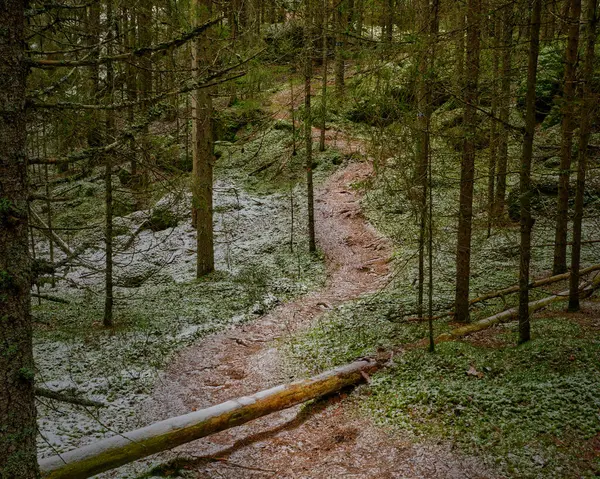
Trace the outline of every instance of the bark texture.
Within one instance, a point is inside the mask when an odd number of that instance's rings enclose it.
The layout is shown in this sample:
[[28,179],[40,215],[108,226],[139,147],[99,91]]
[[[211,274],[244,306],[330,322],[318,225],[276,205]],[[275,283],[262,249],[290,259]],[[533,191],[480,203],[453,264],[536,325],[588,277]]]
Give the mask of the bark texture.
[[586,49],[583,72],[583,96],[579,136],[579,146],[577,180],[573,225],[573,244],[571,254],[571,269],[569,303],[568,310],[573,311],[578,311],[580,307],[579,300],[580,259],[581,255],[582,225],[587,164],[588,148],[590,137],[592,121],[592,106],[597,104],[597,95],[593,94],[592,85],[594,70],[595,49],[597,20],[597,8],[598,0],[588,0],[586,11],[586,21],[587,19],[585,38]]
[[35,415],[34,392],[34,372],[30,307],[31,272],[28,245],[28,212],[27,204],[28,192],[27,163],[25,151],[26,134],[25,91],[27,70],[24,54],[24,11],[25,3],[17,0],[9,0],[0,3],[0,378],[0,477],[26,479],[37,477],[36,438],[37,429]]
[[581,9],[581,0],[570,0],[568,36],[567,48],[565,58],[565,70],[563,96],[561,132],[562,136],[557,207],[557,218],[555,236],[555,244],[553,270],[553,274],[559,274],[567,271],[567,239],[569,199],[569,182],[572,159],[573,132],[574,126],[574,104],[576,73],[577,54],[579,39],[579,25]]
[[537,63],[539,51],[539,45],[541,6],[541,0],[535,0],[531,14],[530,31],[530,41],[527,80],[526,107],[526,121],[520,175],[520,260],[519,283],[520,288],[519,297],[519,343],[527,342],[530,338],[529,278],[531,253],[531,232],[533,224],[531,213],[531,167],[535,126],[535,110],[537,70]]
[[67,453],[42,460],[40,466],[44,477],[48,479],[84,479],[133,461],[244,423],[263,416],[339,390],[358,383],[364,379],[364,375],[378,368],[377,363],[365,360],[361,360],[326,372],[312,378],[276,387],[181,416],[168,419],[134,431],[112,437]]
[[475,155],[475,137],[477,126],[476,110],[478,98],[478,83],[480,64],[480,30],[481,0],[469,0],[467,4],[467,47],[464,96],[465,105],[464,122],[464,139],[462,160],[458,222],[456,286],[455,306],[456,320],[460,322],[469,322],[469,291],[473,198]]
[[[192,133],[193,155],[192,188],[192,223],[197,231],[197,277],[199,278],[213,271],[214,267],[213,208],[213,167],[214,163],[212,121],[212,101],[209,88],[195,90],[192,95]],[[192,48],[193,52],[192,66],[195,79],[199,79],[206,68],[210,57],[210,40],[204,35],[195,40]],[[211,0],[195,0],[192,15],[195,22],[202,24],[210,18]]]

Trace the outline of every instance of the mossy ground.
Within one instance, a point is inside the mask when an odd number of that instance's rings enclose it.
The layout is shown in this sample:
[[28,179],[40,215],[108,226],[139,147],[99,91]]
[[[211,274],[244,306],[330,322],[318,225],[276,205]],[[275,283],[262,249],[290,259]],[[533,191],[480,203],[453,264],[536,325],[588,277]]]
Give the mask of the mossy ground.
[[[562,303],[551,308],[552,313],[538,314],[532,325],[533,342],[517,347],[516,323],[511,323],[463,342],[440,344],[433,355],[420,348],[397,356],[392,367],[377,374],[371,384],[360,388],[360,409],[378,423],[385,424],[416,440],[439,439],[453,442],[468,454],[475,454],[508,477],[594,477],[600,473],[598,438],[600,431],[600,345],[596,326],[576,323],[574,318],[560,313],[566,306]],[[376,168],[374,177],[354,186],[364,192],[363,208],[369,221],[394,242],[394,271],[392,281],[384,291],[338,307],[318,320],[314,327],[284,342],[290,369],[301,374],[312,374],[375,352],[380,348],[397,348],[427,336],[427,323],[407,322],[403,320],[416,314],[418,240],[419,234],[413,172],[414,142],[410,109],[398,113],[406,121],[373,126],[363,134],[370,139],[370,152]],[[454,298],[456,231],[461,152],[451,146],[456,140],[447,126],[462,113],[450,101],[434,114],[432,129],[434,247],[434,310],[445,310]],[[519,268],[519,225],[505,220],[487,232],[487,177],[484,173],[475,180],[471,276],[471,296],[517,284]],[[533,245],[553,244],[555,197],[546,197],[534,207]],[[548,273],[552,266],[552,246],[536,246],[532,253],[532,278]],[[481,319],[518,303],[515,294],[475,306],[471,319]],[[517,138],[510,137],[508,191],[516,188],[520,146]],[[591,201],[584,219],[584,238],[595,238],[597,204]],[[477,153],[476,171],[487,172],[489,149],[483,143]],[[585,265],[598,263],[598,246],[585,245],[581,262]],[[564,283],[545,290],[531,290],[531,301],[567,287]],[[554,142],[551,132],[539,131],[538,146]],[[542,162],[535,160],[534,175],[541,178],[549,174]],[[446,321],[435,321],[436,336],[452,326]],[[350,96],[369,82],[361,80],[350,84]],[[511,120],[516,125],[523,123],[516,112]],[[481,129],[490,127],[482,121]]]

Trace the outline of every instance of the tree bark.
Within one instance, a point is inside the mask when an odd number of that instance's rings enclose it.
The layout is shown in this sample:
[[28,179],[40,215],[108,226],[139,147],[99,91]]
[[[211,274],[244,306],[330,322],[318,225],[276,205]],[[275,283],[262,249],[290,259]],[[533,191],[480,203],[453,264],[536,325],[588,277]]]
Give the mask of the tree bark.
[[318,397],[338,391],[345,387],[354,385],[364,380],[365,375],[378,368],[377,363],[366,360],[362,360],[326,372],[312,378],[276,387],[181,416],[165,420],[140,429],[112,437],[70,452],[41,460],[40,465],[43,475],[47,479],[84,479],[104,471],[110,470],[133,461],[247,422],[274,412],[282,410]]
[[569,198],[569,181],[572,158],[572,152],[574,121],[574,98],[576,78],[576,68],[579,37],[579,25],[581,9],[581,0],[570,0],[567,50],[565,57],[565,68],[561,131],[562,136],[557,207],[557,219],[556,223],[553,274],[559,274],[567,271],[567,241]]
[[335,39],[335,55],[334,59],[335,81],[335,91],[338,98],[343,98],[345,86],[345,57],[344,46],[346,22],[344,21],[345,17],[345,11],[344,0],[341,0],[334,11]]
[[0,378],[0,476],[8,478],[31,479],[38,477],[36,450],[36,437],[37,431],[34,397],[34,368],[32,348],[32,324],[30,310],[31,266],[28,245],[28,177],[26,151],[26,129],[25,92],[28,69],[24,53],[25,1],[7,0],[0,4],[0,102]]
[[[113,306],[114,302],[113,293],[113,203],[112,170],[113,166],[112,159],[112,151],[104,155],[105,159],[105,302],[103,318],[103,323],[104,327],[113,327]],[[108,28],[107,37],[107,54],[112,56],[112,52],[115,30],[114,26],[113,5],[112,0],[106,0],[106,12]],[[107,63],[106,68],[106,72],[107,94],[105,100],[109,104],[113,103],[114,93],[114,71],[112,63]],[[115,113],[113,109],[106,111],[106,135],[105,142],[110,144],[109,138],[114,139],[115,131]]]
[[325,151],[325,140],[327,111],[327,81],[328,77],[327,73],[328,65],[328,45],[327,38],[328,16],[328,0],[323,0],[322,11],[322,69],[323,67],[322,82],[321,109],[321,127],[319,147],[319,151],[321,152]]
[[583,71],[583,81],[580,124],[577,181],[575,201],[575,212],[573,220],[573,245],[571,251],[571,268],[569,302],[568,311],[576,311],[580,310],[579,291],[581,246],[582,242],[582,225],[586,176],[588,149],[592,123],[592,107],[597,104],[597,96],[592,89],[594,70],[596,30],[598,20],[597,15],[597,8],[598,0],[588,0],[586,11],[587,20],[585,38],[586,47]]
[[[196,90],[192,95],[192,133],[193,155],[192,188],[192,223],[197,231],[197,277],[199,278],[213,271],[214,267],[213,208],[213,167],[214,163],[212,121],[212,99],[208,88]],[[208,65],[210,57],[210,41],[205,35],[195,40],[193,47],[192,69],[196,80],[202,76],[200,70]],[[194,0],[192,12],[193,19],[201,24],[210,19],[211,0]]]
[[315,230],[314,209],[314,193],[312,164],[313,160],[312,155],[311,92],[312,66],[312,45],[313,41],[311,33],[311,0],[305,0],[305,20],[304,33],[305,37],[304,58],[304,78],[305,100],[304,125],[305,145],[306,155],[305,164],[307,179],[307,198],[308,220],[308,230],[309,252],[316,252]]
[[513,32],[513,5],[509,3],[504,9],[502,32],[503,40],[502,62],[501,73],[501,88],[499,103],[499,115],[500,123],[499,127],[498,144],[497,183],[496,182],[494,205],[494,220],[497,221],[503,217],[505,205],[506,189],[506,183],[508,164],[508,129],[506,126],[509,122],[511,99],[512,66]]
[[526,120],[520,177],[520,259],[519,282],[520,287],[519,298],[519,344],[530,340],[529,300],[529,282],[531,247],[531,232],[533,224],[531,216],[531,166],[535,128],[535,110],[537,71],[537,64],[539,49],[539,43],[541,8],[541,0],[534,0],[530,24],[530,42],[528,68],[526,102]]
[[469,297],[471,242],[473,202],[474,170],[475,164],[475,137],[477,126],[476,110],[478,99],[478,84],[480,61],[480,30],[481,0],[469,0],[467,4],[467,46],[465,88],[464,138],[461,168],[461,177],[458,222],[457,249],[456,291],[455,304],[456,320],[460,322],[469,322]]

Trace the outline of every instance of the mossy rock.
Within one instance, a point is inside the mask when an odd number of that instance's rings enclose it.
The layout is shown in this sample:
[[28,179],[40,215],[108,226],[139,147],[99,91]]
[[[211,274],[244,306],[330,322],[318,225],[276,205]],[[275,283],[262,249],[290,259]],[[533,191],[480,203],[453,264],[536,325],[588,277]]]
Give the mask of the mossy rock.
[[144,226],[143,224],[144,229],[149,229],[154,232],[158,232],[170,228],[176,227],[178,223],[178,219],[174,213],[167,209],[161,208],[154,208],[149,219],[145,221]]

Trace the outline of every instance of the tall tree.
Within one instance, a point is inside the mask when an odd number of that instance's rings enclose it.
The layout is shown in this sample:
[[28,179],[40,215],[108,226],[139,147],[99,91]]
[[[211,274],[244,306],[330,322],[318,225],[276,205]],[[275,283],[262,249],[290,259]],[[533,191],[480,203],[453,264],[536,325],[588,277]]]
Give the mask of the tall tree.
[[596,32],[598,17],[597,13],[598,5],[598,0],[588,0],[586,8],[585,47],[585,57],[583,69],[583,82],[581,108],[580,115],[579,144],[577,178],[575,202],[575,212],[573,220],[573,244],[571,254],[571,268],[568,310],[573,311],[578,311],[580,307],[579,296],[580,264],[584,197],[587,165],[588,147],[591,130],[593,109],[597,103],[597,95],[593,93],[592,84],[594,71]]
[[520,174],[520,259],[519,282],[519,343],[529,342],[530,336],[529,303],[529,281],[531,250],[531,234],[533,223],[531,212],[531,168],[535,127],[535,110],[538,56],[539,52],[539,42],[541,18],[541,0],[534,0],[530,18],[530,39],[527,80],[525,129]]
[[562,112],[561,132],[562,136],[557,207],[557,219],[556,223],[553,274],[560,274],[567,271],[567,241],[569,198],[569,183],[572,158],[572,152],[574,121],[574,100],[576,77],[576,68],[579,37],[579,28],[581,9],[581,0],[569,0],[568,37],[565,59],[565,67]]
[[464,101],[465,103],[463,152],[461,166],[461,176],[458,221],[456,286],[455,305],[455,319],[460,322],[469,322],[469,296],[473,195],[475,160],[475,137],[477,126],[478,83],[480,64],[480,40],[481,0],[467,0],[467,46],[465,72]]
[[[105,303],[103,321],[104,327],[111,327],[113,324],[113,307],[114,303],[113,292],[113,200],[112,173],[113,164],[112,159],[112,152],[108,152],[105,156]],[[115,39],[115,30],[113,8],[113,0],[106,0],[107,36],[107,56],[113,55],[113,43]],[[106,64],[106,96],[105,100],[107,104],[112,104],[114,97],[114,67],[111,61]],[[115,114],[114,110],[106,110],[106,135],[105,142],[109,143],[109,136],[114,138],[115,130]]]
[[327,114],[327,101],[328,61],[328,39],[327,41],[328,13],[329,9],[328,6],[329,0],[323,0],[322,7],[322,69],[323,67],[322,82],[321,109],[321,128],[319,146],[319,151],[325,151],[325,138]]
[[[192,189],[192,223],[197,231],[197,277],[201,277],[213,271],[214,267],[213,208],[213,168],[214,162],[212,122],[212,99],[208,88],[202,88],[194,91],[192,95],[192,132],[193,154]],[[193,46],[192,70],[195,79],[200,79],[202,71],[207,70],[210,59],[210,41],[207,35],[202,35],[194,41]],[[192,18],[197,25],[204,23],[210,19],[212,0],[193,0]]]
[[30,308],[31,267],[28,246],[28,178],[26,152],[26,129],[25,92],[28,69],[24,53],[25,2],[17,0],[7,0],[0,3],[0,343],[0,468],[0,476],[8,478],[31,479],[38,477],[36,446],[37,432],[34,397],[34,369],[32,347],[32,326]]
[[501,75],[500,86],[499,111],[499,118],[500,122],[498,136],[497,169],[497,176],[493,209],[493,216],[495,220],[501,219],[504,213],[506,190],[506,182],[508,166],[508,137],[509,131],[507,127],[510,116],[511,94],[512,70],[513,30],[513,6],[510,1],[503,9],[502,34]]
[[311,100],[312,60],[313,49],[311,0],[305,0],[304,39],[305,42],[303,55],[304,65],[305,108],[304,117],[304,127],[306,158],[305,164],[307,179],[307,199],[309,252],[316,252],[315,229],[314,208],[313,166],[312,143]]
[[345,31],[347,26],[345,1],[341,0],[338,4],[334,11],[335,39],[335,55],[334,59],[335,81],[335,92],[339,99],[344,95],[345,82],[345,53],[344,49]]

